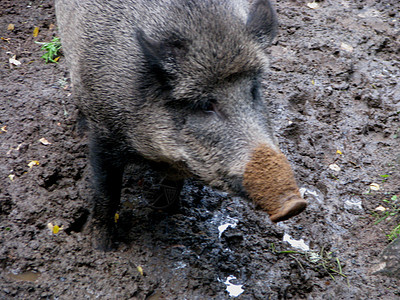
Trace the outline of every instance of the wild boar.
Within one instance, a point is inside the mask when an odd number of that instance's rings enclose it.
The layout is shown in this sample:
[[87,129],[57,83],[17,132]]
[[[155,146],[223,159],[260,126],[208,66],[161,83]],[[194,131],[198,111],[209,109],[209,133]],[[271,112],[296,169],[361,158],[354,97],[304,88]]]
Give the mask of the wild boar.
[[88,122],[90,142],[90,159],[94,176],[94,202],[91,220],[94,238],[99,246],[107,248],[110,244],[115,212],[119,204],[124,167],[139,157],[162,166],[167,174],[166,182],[180,190],[183,177],[192,176],[213,187],[230,192],[249,196],[260,208],[268,212],[272,221],[277,222],[298,214],[306,207],[306,201],[300,196],[291,167],[279,148],[272,129],[267,105],[264,100],[266,94],[261,84],[263,76],[268,70],[268,58],[265,50],[276,35],[277,22],[274,10],[268,0],[111,0],[56,0],[56,11],[63,49],[69,65],[76,104]]

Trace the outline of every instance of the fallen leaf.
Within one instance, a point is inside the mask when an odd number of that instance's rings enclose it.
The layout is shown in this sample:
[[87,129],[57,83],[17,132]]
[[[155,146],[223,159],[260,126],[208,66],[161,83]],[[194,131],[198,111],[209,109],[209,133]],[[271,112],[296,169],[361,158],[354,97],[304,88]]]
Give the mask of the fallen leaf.
[[19,144],[16,148],[12,148],[12,146],[9,150],[8,152],[7,150],[7,155],[11,155],[9,154],[13,151],[20,151],[18,150],[22,147],[23,143]]
[[58,232],[61,230],[63,230],[63,226],[53,225],[51,222],[47,224],[48,229],[54,234],[60,233]]
[[39,139],[39,141],[40,142],[44,145],[50,145],[51,144],[46,138],[43,138]]
[[349,52],[353,52],[354,48],[350,45],[342,42],[340,48],[341,46],[341,49],[346,51]]
[[344,154],[339,150],[337,150],[336,153],[340,155]]
[[379,211],[382,212],[387,210],[387,208],[386,208],[381,205],[379,206],[376,208],[375,207],[375,211]]
[[0,37],[0,39],[5,41],[9,43],[10,43],[10,38],[8,38]]
[[312,9],[316,9],[319,8],[319,4],[318,3],[314,1],[314,2],[307,3],[307,6]]
[[16,55],[15,55],[9,59],[9,63],[17,66],[21,65],[21,62],[16,59]]
[[36,165],[39,165],[40,164],[39,161],[35,160],[31,160],[28,164],[29,168],[31,168]]
[[52,229],[52,231],[55,235],[56,234],[59,232],[60,228],[58,225],[54,225]]
[[115,223],[117,223],[119,219],[119,214],[117,213],[115,213],[114,219]]
[[137,269],[139,273],[143,276],[143,268],[141,266],[137,266]]
[[13,174],[11,174],[7,177],[12,181],[14,181],[15,175]]
[[12,31],[15,29],[15,25],[13,24],[9,24],[7,28],[7,30]]
[[337,172],[341,171],[341,168],[336,164],[330,164],[329,166],[329,170],[330,169]]
[[380,188],[379,184],[375,183],[371,183],[369,187],[370,187],[371,190],[378,191]]
[[35,27],[33,31],[33,37],[37,37],[39,33],[39,27]]
[[0,130],[2,131],[0,132],[7,132],[7,125],[3,126],[2,126]]

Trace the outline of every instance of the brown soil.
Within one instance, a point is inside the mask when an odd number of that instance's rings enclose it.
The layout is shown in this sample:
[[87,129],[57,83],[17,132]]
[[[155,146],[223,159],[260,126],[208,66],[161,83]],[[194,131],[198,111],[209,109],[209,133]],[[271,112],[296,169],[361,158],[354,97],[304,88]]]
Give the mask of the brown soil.
[[[400,195],[400,83],[400,2],[396,0],[333,0],[317,1],[319,8],[311,9],[305,0],[275,1],[280,23],[279,35],[269,51],[271,55],[271,72],[267,82],[269,89],[268,98],[281,147],[294,169],[298,184],[309,204],[302,214],[277,225],[272,223],[265,212],[255,210],[253,204],[239,197],[232,197],[191,181],[186,182],[181,197],[182,207],[179,213],[170,214],[149,208],[146,201],[146,189],[152,186],[152,171],[145,166],[133,166],[126,176],[118,225],[120,238],[117,249],[107,253],[94,250],[87,235],[82,230],[89,214],[90,184],[86,137],[76,127],[77,113],[70,94],[71,90],[63,56],[58,64],[45,64],[37,41],[49,41],[57,35],[53,2],[48,0],[1,0],[0,5],[0,259],[0,299],[228,299],[226,279],[231,275],[237,277],[230,283],[243,285],[244,292],[237,299],[400,299],[399,279],[373,274],[371,270],[388,242],[386,235],[394,226],[393,219],[375,224],[374,209],[395,195]],[[284,252],[290,250],[300,251],[282,239],[288,235],[297,240],[303,239],[312,251],[305,254]],[[18,66],[8,63],[13,55],[22,64]],[[370,190],[370,183],[379,183],[379,191]],[[50,224],[62,227],[57,234],[52,232]],[[218,231],[218,226],[232,224],[222,233]],[[39,36],[33,37],[34,27],[39,27]],[[341,170],[330,169],[335,163]],[[14,30],[8,30],[9,24],[14,24]]]

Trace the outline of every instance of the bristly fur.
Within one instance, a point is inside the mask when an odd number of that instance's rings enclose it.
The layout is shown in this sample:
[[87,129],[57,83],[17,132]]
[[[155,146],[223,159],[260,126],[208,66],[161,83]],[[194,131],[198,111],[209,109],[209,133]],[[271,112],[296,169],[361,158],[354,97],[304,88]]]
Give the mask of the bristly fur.
[[[168,29],[164,29],[152,37],[139,28],[138,33],[138,40],[145,57],[144,70],[141,80],[145,87],[143,90],[148,91],[149,84],[161,91],[168,91],[173,99],[179,99],[196,101],[208,95],[215,87],[220,86],[227,82],[244,77],[255,76],[264,69],[267,59],[260,44],[249,31],[254,32],[260,24],[250,29],[244,26],[243,22],[225,8],[208,1],[201,1],[197,3],[187,1],[182,5],[188,9],[184,12],[187,17],[180,23],[173,22],[174,14],[170,19],[171,24]],[[247,22],[255,21],[251,19]],[[168,18],[169,14],[164,17]]]
[[[265,50],[276,34],[277,23],[274,12],[268,0],[56,0],[56,13],[64,52],[69,65],[76,103],[80,111],[86,118],[91,137],[90,154],[94,177],[95,196],[92,217],[94,235],[109,245],[110,234],[103,234],[104,229],[110,233],[113,223],[112,218],[119,203],[122,176],[125,165],[138,157],[164,167],[168,181],[181,181],[183,176],[193,176],[214,187],[244,194],[243,181],[246,166],[255,148],[265,144],[271,149],[279,151],[270,123],[269,110],[263,100],[266,95],[260,82],[267,69],[268,61]],[[267,180],[264,184],[276,184]],[[181,182],[173,186],[182,187]]]

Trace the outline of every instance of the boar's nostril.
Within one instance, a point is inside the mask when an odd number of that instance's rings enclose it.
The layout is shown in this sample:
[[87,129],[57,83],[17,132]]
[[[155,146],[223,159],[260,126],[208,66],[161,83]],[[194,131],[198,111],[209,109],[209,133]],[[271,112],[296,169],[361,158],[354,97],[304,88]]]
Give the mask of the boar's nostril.
[[243,185],[249,195],[260,208],[268,212],[272,221],[277,222],[285,220],[300,213],[306,208],[307,202],[301,198],[298,187],[294,178],[293,172],[286,158],[283,154],[272,149],[265,145],[262,145],[255,149],[250,160],[246,165],[243,182]]
[[280,199],[279,202],[282,203],[282,207],[274,214],[270,216],[271,221],[276,222],[274,223],[286,220],[300,213],[306,208],[307,204],[307,202],[302,198],[297,196],[297,195],[293,195],[288,198],[284,199]]

